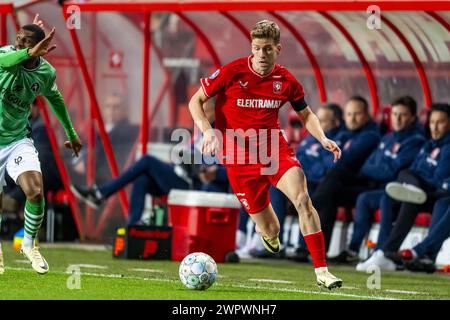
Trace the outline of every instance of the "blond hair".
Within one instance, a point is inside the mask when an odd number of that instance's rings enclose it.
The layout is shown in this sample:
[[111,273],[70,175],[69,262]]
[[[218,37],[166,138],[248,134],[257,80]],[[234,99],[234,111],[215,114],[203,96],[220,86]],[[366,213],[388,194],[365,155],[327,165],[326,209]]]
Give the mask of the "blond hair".
[[278,25],[274,22],[267,20],[264,20],[257,22],[255,26],[253,28],[250,33],[251,37],[251,39],[271,39],[273,40],[275,44],[279,44],[280,40],[280,30]]

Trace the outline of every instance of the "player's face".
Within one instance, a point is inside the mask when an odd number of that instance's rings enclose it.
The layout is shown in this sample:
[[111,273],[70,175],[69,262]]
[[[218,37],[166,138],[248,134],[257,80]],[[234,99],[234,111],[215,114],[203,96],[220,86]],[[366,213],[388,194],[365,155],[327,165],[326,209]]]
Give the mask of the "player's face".
[[391,125],[393,130],[395,131],[399,131],[407,127],[413,123],[416,117],[414,116],[406,106],[402,105],[394,105],[393,107],[392,105],[391,118]]
[[320,124],[324,132],[326,132],[336,127],[337,125],[336,121],[334,120],[333,111],[328,109],[320,108],[317,112],[317,116],[320,122]]
[[429,125],[430,130],[432,139],[434,140],[438,140],[443,137],[446,133],[450,131],[450,119],[445,112],[439,111],[433,111],[430,116]]
[[31,48],[35,46],[36,44],[34,33],[31,31],[21,29],[18,33],[16,37],[15,43],[15,47],[18,51],[19,50],[27,48]]
[[273,39],[256,39],[252,39],[252,55],[253,53],[252,65],[255,71],[263,75],[269,73],[272,69],[279,54],[281,49],[281,44],[275,44]]
[[344,118],[346,127],[350,130],[356,130],[360,128],[366,124],[369,120],[369,116],[365,110],[363,105],[358,101],[351,100],[347,102],[345,107]]

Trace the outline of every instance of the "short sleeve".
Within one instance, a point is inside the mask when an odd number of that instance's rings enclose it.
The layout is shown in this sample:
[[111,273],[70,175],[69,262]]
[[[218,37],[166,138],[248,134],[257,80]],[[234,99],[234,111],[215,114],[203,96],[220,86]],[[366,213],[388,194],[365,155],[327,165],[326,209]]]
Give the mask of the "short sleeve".
[[289,102],[290,102],[294,110],[298,112],[306,108],[308,105],[305,99],[303,88],[299,82],[294,78],[291,81],[291,89],[289,98]]
[[225,68],[223,67],[214,72],[213,74],[206,78],[201,78],[200,82],[203,90],[206,96],[211,97],[215,96],[216,94],[225,89],[225,80],[226,76],[225,73]]

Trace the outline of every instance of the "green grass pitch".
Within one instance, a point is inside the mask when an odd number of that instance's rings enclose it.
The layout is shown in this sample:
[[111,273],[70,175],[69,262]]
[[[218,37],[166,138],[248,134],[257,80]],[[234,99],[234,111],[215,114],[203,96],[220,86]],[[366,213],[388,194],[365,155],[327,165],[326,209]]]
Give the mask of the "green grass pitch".
[[[367,281],[372,274],[356,272],[353,267],[329,266],[330,270],[344,280],[343,288],[331,291],[317,288],[312,266],[308,264],[301,264],[285,260],[274,260],[270,259],[245,261],[237,264],[218,264],[219,275],[216,283],[207,291],[196,291],[185,288],[178,279],[179,262],[139,260],[124,260],[112,258],[111,250],[85,250],[73,246],[69,247],[42,245],[41,252],[50,265],[50,272],[44,276],[35,273],[21,255],[13,251],[11,242],[3,242],[3,248],[6,271],[0,278],[0,299],[147,299],[170,300],[250,300],[361,299],[365,300],[380,299],[450,299],[450,276],[446,274],[418,274],[407,272],[386,272],[381,274],[381,289],[367,289]],[[76,278],[67,272],[69,265],[80,265],[81,274],[79,278],[80,289],[76,289]]]

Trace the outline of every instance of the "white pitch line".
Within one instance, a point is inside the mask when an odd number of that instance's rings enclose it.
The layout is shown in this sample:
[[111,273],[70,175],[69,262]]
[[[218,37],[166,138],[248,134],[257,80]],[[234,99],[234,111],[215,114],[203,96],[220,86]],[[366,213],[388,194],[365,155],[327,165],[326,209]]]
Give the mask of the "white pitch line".
[[270,279],[249,279],[249,281],[261,282],[268,283],[272,283],[289,284],[293,284],[293,282],[284,280]]
[[144,272],[157,273],[163,273],[164,271],[156,269],[149,269],[139,268],[136,268],[132,269],[127,269],[130,271]]
[[386,290],[384,291],[392,293],[407,294],[414,294],[429,295],[429,293],[423,292],[410,291],[398,290]]
[[30,264],[30,262],[26,260],[14,260],[15,263],[22,264]]
[[97,265],[89,264],[74,264],[69,266],[76,266],[84,268],[97,269],[108,269],[108,266]]
[[338,296],[349,297],[366,299],[387,300],[400,300],[398,299],[378,296],[366,296],[362,295],[350,294],[334,292],[320,292],[303,290],[290,288],[286,288],[264,287],[257,287],[242,285],[231,285],[234,287],[262,290],[270,290],[286,292],[304,293],[309,294],[327,295]]
[[[291,288],[260,287],[258,286],[232,285],[224,284],[217,283],[216,286],[229,286],[237,288],[241,288],[261,290],[271,290],[285,292],[302,293],[320,295],[324,295],[339,296],[357,298],[367,299],[386,300],[402,300],[400,299],[391,298],[379,296],[368,296],[342,293],[334,292],[312,291],[303,290]],[[97,277],[115,278],[130,279],[147,281],[164,282],[179,283],[179,280],[166,279],[150,278],[146,278],[135,276],[127,276],[120,274],[112,274],[90,273],[81,272],[81,275],[85,275]],[[34,270],[27,268],[5,267],[5,269],[13,270],[34,272]],[[57,271],[52,271],[52,273],[63,274],[67,275],[72,273]]]

